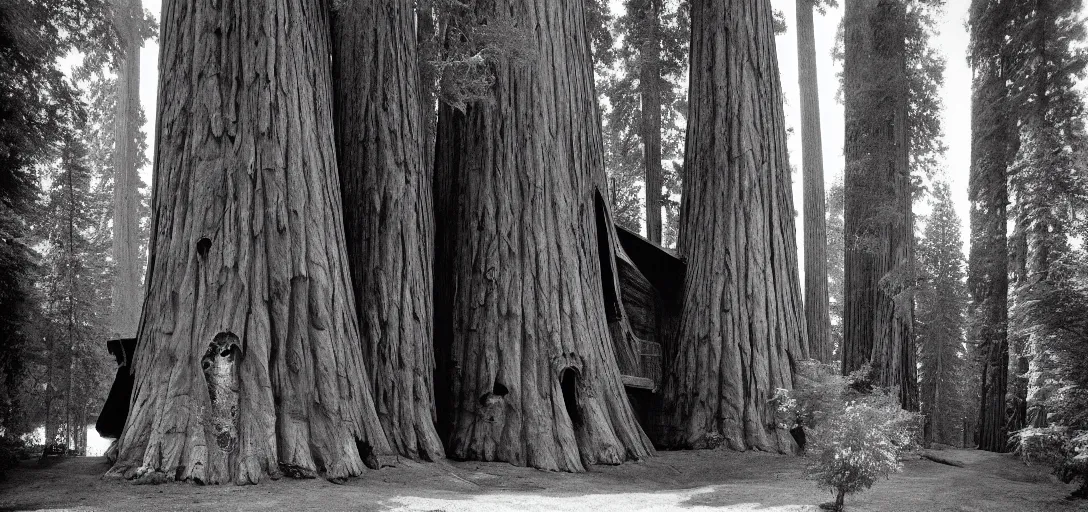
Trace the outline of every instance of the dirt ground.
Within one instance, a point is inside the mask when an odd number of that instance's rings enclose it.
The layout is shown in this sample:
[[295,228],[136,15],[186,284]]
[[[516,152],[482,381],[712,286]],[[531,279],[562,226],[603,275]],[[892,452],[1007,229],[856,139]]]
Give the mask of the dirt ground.
[[[79,510],[362,510],[465,511],[488,510],[543,511],[716,510],[739,511],[814,511],[831,496],[804,478],[804,458],[717,450],[709,451],[663,452],[647,461],[616,466],[595,466],[586,474],[551,473],[499,463],[445,462],[430,464],[403,462],[397,467],[371,471],[340,486],[321,480],[277,480],[254,486],[199,486],[181,483],[139,485],[100,477],[107,468],[103,458],[68,458],[46,466],[30,461],[0,484],[0,510],[72,509]],[[1011,456],[972,451],[941,451],[941,456],[965,463],[963,469],[922,459],[906,461],[904,471],[876,484],[871,490],[846,498],[849,511],[960,511],[1059,512],[1088,510],[1088,502],[1070,502],[1063,499],[1074,488],[1061,484],[1043,468],[1025,466]]]

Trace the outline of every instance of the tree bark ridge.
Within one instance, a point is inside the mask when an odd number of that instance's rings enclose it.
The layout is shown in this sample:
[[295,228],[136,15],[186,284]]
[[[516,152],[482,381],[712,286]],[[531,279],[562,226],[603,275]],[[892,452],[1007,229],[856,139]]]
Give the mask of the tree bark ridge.
[[[214,483],[254,483],[267,476],[320,474],[333,480],[359,474],[365,461],[374,464],[391,451],[375,412],[362,357],[348,273],[336,164],[329,76],[328,3],[321,0],[225,0],[220,3],[167,1],[162,10],[159,93],[147,300],[140,320],[131,413],[119,442],[119,458],[110,473],[128,478],[147,477]],[[237,404],[224,409],[222,400]]]
[[790,453],[795,449],[791,434],[775,425],[773,408],[768,402],[777,388],[792,389],[794,363],[809,356],[797,263],[790,171],[786,153],[786,137],[770,1],[734,2],[723,0],[700,0],[692,2],[691,113],[688,128],[679,253],[688,260],[683,310],[679,322],[677,354],[665,388],[666,415],[671,428],[665,435],[665,445],[683,448],[713,447],[714,437],[721,436],[728,447]]

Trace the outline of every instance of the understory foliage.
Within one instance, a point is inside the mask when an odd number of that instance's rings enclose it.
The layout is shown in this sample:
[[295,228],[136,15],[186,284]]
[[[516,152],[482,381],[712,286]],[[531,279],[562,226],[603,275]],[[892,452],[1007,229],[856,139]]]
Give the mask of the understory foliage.
[[1062,480],[1068,482],[1079,479],[1082,485],[1076,496],[1088,499],[1088,365],[1083,364],[1088,358],[1088,264],[1083,250],[1068,254],[1051,265],[1051,278],[1034,284],[1030,299],[1019,302],[1012,312],[1012,322],[1020,324],[1025,317],[1031,319],[1032,333],[1046,352],[1044,385],[1048,390],[1040,405],[1048,412],[1045,425],[1030,426],[1015,433],[1019,453],[1026,461],[1051,465]]
[[429,76],[437,76],[437,92],[439,100],[463,112],[469,103],[480,101],[487,102],[492,98],[492,88],[495,83],[494,64],[501,60],[508,60],[514,63],[523,63],[535,59],[530,29],[518,26],[511,15],[499,9],[491,11],[478,6],[476,2],[461,2],[457,0],[436,0],[433,7],[438,25],[434,39],[423,41],[420,50],[428,67]]
[[880,477],[886,478],[892,473],[901,470],[900,455],[917,447],[921,415],[901,409],[895,390],[885,391],[867,381],[872,369],[866,366],[844,377],[840,375],[836,366],[803,360],[798,366],[794,390],[778,389],[774,398],[779,420],[786,427],[797,425],[804,427],[807,434],[810,477],[835,496],[835,502],[828,506],[834,510],[842,510],[845,495],[870,489]]

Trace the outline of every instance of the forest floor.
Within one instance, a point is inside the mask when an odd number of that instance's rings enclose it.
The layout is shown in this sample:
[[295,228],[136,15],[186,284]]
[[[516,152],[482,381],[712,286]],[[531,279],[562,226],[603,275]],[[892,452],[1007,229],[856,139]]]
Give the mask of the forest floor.
[[[711,451],[662,452],[643,462],[612,466],[597,466],[583,474],[550,473],[501,463],[445,462],[430,464],[403,462],[397,467],[371,471],[340,486],[323,480],[277,480],[254,486],[201,486],[179,483],[140,485],[101,477],[107,468],[103,458],[68,458],[44,466],[32,461],[8,473],[8,480],[0,483],[0,510],[68,509],[83,510],[355,510],[474,511],[478,510],[563,511],[653,510],[816,511],[819,503],[829,501],[830,495],[805,478],[805,458],[717,450]],[[877,482],[871,490],[847,498],[847,511],[958,511],[1061,512],[1088,509],[1088,502],[1063,500],[1074,488],[1060,483],[1044,468],[1026,466],[1012,456],[962,450],[940,451],[942,457],[964,463],[962,468],[921,459],[905,461],[904,471]]]

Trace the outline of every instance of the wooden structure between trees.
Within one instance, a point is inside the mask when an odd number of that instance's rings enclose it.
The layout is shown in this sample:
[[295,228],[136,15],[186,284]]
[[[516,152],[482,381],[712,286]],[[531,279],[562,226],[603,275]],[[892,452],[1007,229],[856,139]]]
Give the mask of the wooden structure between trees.
[[655,443],[662,428],[658,413],[661,406],[660,391],[663,384],[665,359],[674,352],[675,324],[681,312],[686,263],[674,253],[619,225],[608,222],[610,216],[604,199],[598,190],[596,199],[599,253],[607,319],[616,354],[616,358],[627,395],[643,429]]

